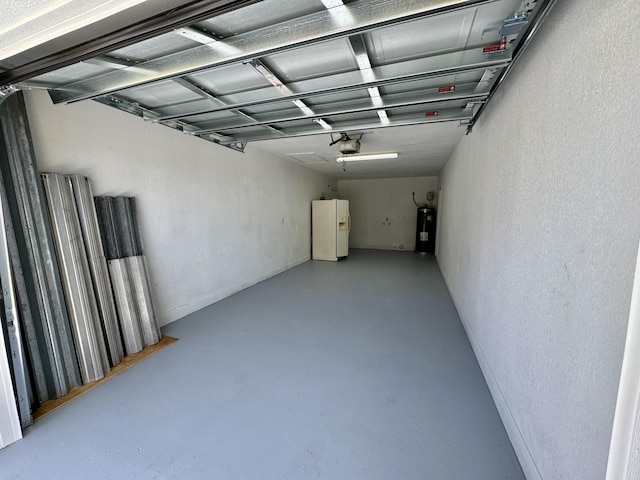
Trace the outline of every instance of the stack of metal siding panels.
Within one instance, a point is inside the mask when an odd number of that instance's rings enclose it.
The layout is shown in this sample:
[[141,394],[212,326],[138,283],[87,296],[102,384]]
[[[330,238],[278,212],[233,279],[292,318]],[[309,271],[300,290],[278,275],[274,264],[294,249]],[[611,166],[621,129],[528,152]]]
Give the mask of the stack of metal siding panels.
[[145,261],[143,254],[142,243],[137,221],[135,198],[131,197],[114,197],[114,204],[117,232],[122,241],[122,252],[126,261],[130,284],[133,292],[137,308],[137,312],[144,344],[148,346],[157,343],[161,339],[161,334],[157,325],[149,285]]
[[144,344],[147,346],[158,343],[162,337],[160,330],[157,324],[148,279],[145,260],[143,255],[132,256],[125,258],[137,306]]
[[38,173],[36,168],[22,92],[10,96],[0,107],[0,123],[2,130],[0,137],[0,169],[2,176],[0,187],[3,203],[10,259],[18,298],[18,304],[23,322],[29,360],[34,373],[32,378],[39,402],[60,397],[81,383],[81,379],[56,258],[49,225],[49,218]]
[[130,282],[127,264],[124,258],[122,237],[119,233],[115,216],[114,201],[113,197],[100,196],[95,198],[96,209],[105,252],[108,260],[108,267],[116,303],[117,310],[124,341],[124,348],[127,354],[132,354],[141,351],[144,347],[134,292]]
[[121,334],[116,313],[114,299],[109,280],[109,274],[102,244],[90,182],[88,178],[80,175],[68,175],[68,179],[71,183],[79,218],[95,293],[103,331],[106,339],[111,366],[118,365],[124,355]]
[[70,184],[62,174],[42,174],[45,193],[49,206],[55,242],[61,264],[61,271],[68,310],[74,335],[82,377],[85,383],[98,380],[110,371],[109,363],[90,273],[78,216]]
[[125,258],[108,260],[109,271],[114,292],[123,334],[125,350],[129,354],[137,353],[142,350],[144,346],[134,291],[131,285],[130,278]]

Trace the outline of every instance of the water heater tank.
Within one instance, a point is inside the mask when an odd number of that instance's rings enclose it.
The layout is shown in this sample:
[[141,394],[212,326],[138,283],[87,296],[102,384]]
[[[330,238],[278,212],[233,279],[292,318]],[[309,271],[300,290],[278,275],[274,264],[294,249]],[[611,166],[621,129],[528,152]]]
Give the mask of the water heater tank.
[[433,208],[422,206],[417,209],[417,218],[416,241],[415,252],[422,253],[426,253],[435,254],[436,216],[436,210]]

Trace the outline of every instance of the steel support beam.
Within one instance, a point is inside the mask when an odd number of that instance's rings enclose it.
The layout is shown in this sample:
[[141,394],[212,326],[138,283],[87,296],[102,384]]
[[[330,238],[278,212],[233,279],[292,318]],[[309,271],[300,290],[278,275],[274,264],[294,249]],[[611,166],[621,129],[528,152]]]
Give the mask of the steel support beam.
[[[71,102],[105,95],[134,86],[199,71],[217,66],[258,58],[267,55],[335,38],[348,36],[414,19],[424,18],[460,9],[488,3],[494,0],[357,0],[348,4],[349,20],[347,25],[337,22],[329,9],[298,18],[252,32],[224,39],[224,49],[215,49],[215,42],[138,64],[134,67],[106,73],[88,80],[83,80],[53,89],[50,93],[54,103]],[[0,75],[0,82],[5,79]]]

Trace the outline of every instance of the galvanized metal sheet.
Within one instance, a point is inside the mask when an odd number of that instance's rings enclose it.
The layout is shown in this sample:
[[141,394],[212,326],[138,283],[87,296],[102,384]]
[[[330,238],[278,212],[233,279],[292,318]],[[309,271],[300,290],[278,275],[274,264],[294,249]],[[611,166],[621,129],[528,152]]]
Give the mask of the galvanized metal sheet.
[[115,298],[117,310],[123,337],[125,351],[127,355],[139,352],[143,349],[144,345],[137,310],[135,294],[132,287],[126,260],[124,259],[114,259],[108,261],[108,267]]
[[245,92],[241,95],[232,95],[219,97],[225,105],[199,109],[199,104],[187,104],[179,112],[168,115],[159,112],[159,120],[186,119],[190,116],[213,112],[282,102],[285,98],[291,101],[350,91],[364,90],[371,87],[382,87],[392,84],[411,82],[422,79],[448,76],[474,70],[481,71],[493,67],[504,67],[511,61],[508,53],[497,54],[489,57],[482,54],[482,50],[474,49],[440,55],[432,57],[407,61],[373,68],[369,78],[365,78],[360,71],[333,75],[329,77],[311,79],[299,82],[290,87],[299,93],[283,95],[272,89]]
[[102,257],[88,259],[89,267],[92,273],[94,291],[96,296],[97,304],[105,339],[111,366],[115,366],[119,364],[124,356],[124,350],[121,331],[118,320],[113,291],[111,287],[106,259]]
[[[424,89],[442,85],[454,86],[457,91],[476,81],[474,92],[484,94],[483,102],[489,101],[503,79],[554,1],[526,2],[519,0],[355,0],[334,3],[306,0],[286,3],[276,0],[263,0],[204,20],[90,60],[62,71],[69,80],[64,86],[50,78],[51,95],[56,103],[90,98],[135,115],[224,145],[235,146],[256,139],[284,138],[290,135],[325,133],[340,124],[359,129],[407,124],[395,117],[394,122],[386,122],[387,109],[400,107],[389,97],[406,93],[409,99],[425,94]],[[357,104],[357,100],[368,98],[377,102],[367,115],[357,115],[360,124],[337,117],[345,113],[339,102]],[[515,13],[527,19],[525,28],[508,32],[501,28]],[[482,49],[498,43],[504,45],[490,55]],[[47,76],[41,76],[32,81],[39,85],[46,84]],[[290,107],[295,100],[305,116]],[[461,115],[453,114],[439,117],[457,120]],[[305,118],[315,124],[300,129]],[[474,112],[472,124],[482,112],[482,107]],[[495,72],[486,78],[483,73],[491,70]],[[328,107],[321,112],[316,111],[318,106]]]
[[258,3],[217,16],[199,23],[198,25],[222,37],[227,37],[247,33],[259,28],[267,27],[271,25],[315,13],[325,8],[319,0],[298,0],[286,3],[286,8],[282,8],[283,4],[282,0],[263,0]]
[[[439,115],[435,117],[428,117],[423,114],[406,114],[392,117],[387,124],[382,124],[379,118],[373,119],[363,122],[359,120],[334,122],[332,126],[335,132],[382,128],[393,126],[415,125],[433,123],[459,121],[466,121],[471,119],[474,113],[472,109],[464,108],[466,109],[456,109],[443,111],[439,111]],[[263,130],[259,130],[256,128],[249,128],[222,132],[234,138],[239,138],[246,142],[272,139],[273,135]],[[307,125],[299,126],[285,130],[282,135],[289,137],[294,137],[321,134],[327,134],[327,131],[312,122]],[[207,133],[202,135],[206,137]]]
[[113,197],[103,196],[95,197],[96,212],[103,246],[105,254],[107,260],[117,259],[123,257],[123,249],[121,241],[117,231],[114,208],[114,202]]
[[140,325],[145,346],[152,345],[158,343],[162,336],[157,323],[148,278],[144,256],[126,257],[127,267],[129,270],[131,286],[135,297]]
[[485,3],[481,1],[395,0],[357,0],[348,4],[348,14],[337,18],[335,9],[321,11],[305,16],[303,21],[297,18],[257,30],[191,49],[174,53],[138,64],[133,68],[126,68],[98,76],[91,79],[72,83],[50,92],[55,103],[91,98],[124,89],[136,85],[212,67],[263,56],[335,37],[351,35],[383,26],[440,13],[449,9]]
[[50,229],[50,222],[39,175],[36,168],[22,92],[18,92],[7,99],[0,109],[0,124],[2,128],[2,142],[5,148],[0,148],[0,168],[6,193],[7,202],[16,240],[16,250],[11,252],[12,258],[19,258],[25,281],[25,289],[19,291],[21,304],[30,304],[33,321],[25,327],[29,340],[30,359],[34,362],[38,350],[43,368],[42,377],[35,377],[45,383],[37,383],[41,400],[63,396],[82,381],[65,303],[61,281]]
[[124,355],[120,329],[118,323],[113,294],[110,286],[107,266],[104,254],[90,182],[88,178],[80,175],[71,175],[67,177],[71,184],[88,259],[88,264],[91,275],[93,289],[95,293],[102,328],[104,332],[111,366],[118,365]]
[[[1,202],[8,248],[15,286],[19,311],[21,312],[24,335],[26,344],[25,348],[32,368],[31,377],[35,390],[35,394],[39,402],[49,400],[51,391],[55,392],[51,368],[47,361],[43,362],[34,322],[34,314],[30,302],[34,301],[37,310],[37,303],[34,298],[29,299],[29,291],[27,286],[29,271],[24,269],[20,256],[10,211],[4,183],[4,177],[0,172],[0,204]],[[0,134],[0,149],[4,149],[4,143]],[[46,356],[46,347],[42,346],[43,352]]]
[[4,309],[4,317],[1,326],[6,327],[6,331],[9,341],[14,379],[22,429],[32,424],[29,378],[21,332],[21,325],[13,283],[11,276],[11,269],[9,251],[2,205],[0,205],[0,280]]
[[122,257],[136,256],[142,253],[138,243],[137,228],[134,222],[134,201],[129,197],[113,197],[114,215],[116,226],[116,231],[122,246]]
[[62,279],[77,350],[80,369],[84,383],[100,380],[110,370],[108,358],[94,292],[91,283],[91,278],[79,221],[70,185],[64,175],[45,173],[42,177],[45,193],[49,207],[56,248],[60,262]]
[[[475,84],[471,85],[463,85],[454,92],[446,95],[439,94],[437,88],[426,89],[419,93],[412,91],[395,95],[387,95],[377,104],[373,104],[369,97],[354,101],[314,106],[315,116],[324,118],[331,117],[331,121],[341,121],[340,116],[349,113],[370,112],[370,116],[365,118],[375,119],[379,109],[396,109],[402,107],[421,105],[424,110],[438,108],[445,102],[456,100],[462,101],[464,106],[467,101],[482,101],[489,93],[489,88],[478,91]],[[255,116],[253,121],[246,119],[242,121],[235,119],[231,121],[207,122],[201,125],[194,125],[186,131],[200,134],[206,132],[222,131],[235,128],[267,124],[287,129],[287,122],[298,121],[309,122],[309,118],[298,109],[290,109],[283,113],[277,113],[267,116]],[[429,106],[437,103],[438,107]],[[447,108],[446,104],[441,108]]]

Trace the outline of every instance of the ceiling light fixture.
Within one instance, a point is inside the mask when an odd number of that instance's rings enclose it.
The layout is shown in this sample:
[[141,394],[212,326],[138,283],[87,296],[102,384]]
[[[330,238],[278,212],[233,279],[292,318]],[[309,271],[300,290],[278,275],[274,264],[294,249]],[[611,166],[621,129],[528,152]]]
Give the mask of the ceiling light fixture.
[[374,160],[393,159],[398,158],[399,154],[396,152],[389,152],[391,153],[369,154],[357,154],[338,157],[337,156],[336,161],[340,163],[352,161]]

